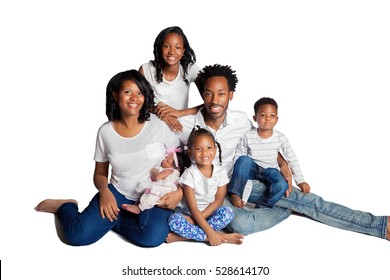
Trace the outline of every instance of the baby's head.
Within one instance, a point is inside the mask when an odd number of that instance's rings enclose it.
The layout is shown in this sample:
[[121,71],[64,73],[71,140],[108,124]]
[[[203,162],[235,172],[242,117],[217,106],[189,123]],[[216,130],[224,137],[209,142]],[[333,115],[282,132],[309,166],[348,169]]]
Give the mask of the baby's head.
[[170,153],[162,160],[161,167],[166,168],[175,168],[175,169],[177,168],[175,164],[174,159],[173,153]]
[[162,162],[161,165],[162,168],[173,168],[179,170],[179,165],[178,158],[176,153],[182,151],[180,150],[182,149],[173,147],[168,149],[165,152],[165,157]]

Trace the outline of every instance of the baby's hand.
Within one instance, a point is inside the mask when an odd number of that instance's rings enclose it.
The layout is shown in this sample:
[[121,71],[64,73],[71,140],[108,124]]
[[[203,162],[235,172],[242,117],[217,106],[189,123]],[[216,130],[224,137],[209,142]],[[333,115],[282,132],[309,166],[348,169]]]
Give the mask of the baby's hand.
[[298,186],[301,190],[303,193],[309,193],[310,191],[310,185],[305,182],[301,182],[303,183],[298,184]]

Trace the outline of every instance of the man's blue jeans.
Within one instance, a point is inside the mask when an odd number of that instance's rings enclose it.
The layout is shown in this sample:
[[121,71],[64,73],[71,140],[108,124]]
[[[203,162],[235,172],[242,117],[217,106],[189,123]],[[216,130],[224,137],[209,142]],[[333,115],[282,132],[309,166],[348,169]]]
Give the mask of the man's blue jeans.
[[[229,198],[225,198],[224,205],[233,207],[235,219],[226,227],[229,231],[242,233],[246,235],[268,229],[274,226],[290,216],[292,210],[311,218],[317,221],[336,228],[357,232],[374,236],[385,239],[388,220],[388,216],[375,216],[370,213],[351,209],[342,205],[326,201],[319,196],[313,193],[304,194],[298,188],[294,188],[288,197],[283,196],[272,208],[262,206],[259,208],[250,209],[244,208],[236,208],[230,203]],[[248,201],[254,203],[260,199],[267,191],[267,187],[261,182],[254,180],[251,194]]]
[[[168,218],[174,212],[157,207],[143,211],[138,215],[133,214],[124,210],[120,211],[118,219],[111,222],[107,218],[103,219],[100,214],[99,207],[99,192],[92,199],[87,207],[80,213],[77,204],[73,203],[65,203],[58,209],[57,214],[68,242],[72,245],[88,245],[94,243],[112,229],[114,231],[136,245],[143,247],[154,247],[162,244],[165,240],[169,232]],[[128,200],[113,187],[110,183],[109,188],[115,197],[119,209],[123,203],[134,204],[134,201]]]
[[261,181],[268,187],[266,193],[259,200],[255,202],[257,208],[261,205],[265,205],[271,207],[273,207],[278,200],[284,195],[288,188],[288,184],[278,169],[272,168],[263,168],[255,163],[251,157],[247,156],[240,156],[237,160],[234,165],[233,172],[231,179],[228,186],[228,193],[237,194],[241,199],[243,196],[243,192],[247,181],[255,179]]

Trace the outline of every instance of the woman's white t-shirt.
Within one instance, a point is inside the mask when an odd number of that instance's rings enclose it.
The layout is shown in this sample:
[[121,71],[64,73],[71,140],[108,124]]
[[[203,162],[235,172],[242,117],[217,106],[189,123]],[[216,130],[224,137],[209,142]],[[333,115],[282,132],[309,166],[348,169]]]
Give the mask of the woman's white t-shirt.
[[110,183],[114,185],[119,192],[129,199],[135,201],[139,199],[140,195],[136,190],[138,183],[144,180],[150,175],[149,171],[153,168],[159,168],[166,149],[179,146],[180,142],[176,135],[169,129],[167,125],[154,115],[151,115],[150,120],[145,122],[144,126],[138,135],[130,138],[122,137],[115,131],[111,122],[104,123],[98,130],[94,160],[97,162],[109,162],[111,166],[111,172]]

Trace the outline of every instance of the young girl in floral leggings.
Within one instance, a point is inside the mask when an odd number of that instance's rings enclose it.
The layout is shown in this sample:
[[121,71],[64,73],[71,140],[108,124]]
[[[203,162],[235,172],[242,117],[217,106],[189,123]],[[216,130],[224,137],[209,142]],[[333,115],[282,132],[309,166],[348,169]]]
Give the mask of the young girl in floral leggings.
[[220,152],[220,148],[213,136],[208,130],[197,127],[195,127],[189,137],[188,144],[188,155],[193,161],[192,165],[186,169],[179,180],[179,184],[183,187],[184,197],[180,213],[175,213],[170,216],[169,221],[169,225],[172,232],[168,236],[166,241],[170,243],[175,241],[186,240],[207,241],[210,245],[214,246],[226,243],[241,244],[243,240],[243,235],[236,233],[225,234],[218,231],[225,227],[232,221],[234,216],[231,208],[222,205],[229,180],[225,169],[218,165],[213,164],[217,149],[217,144]]

